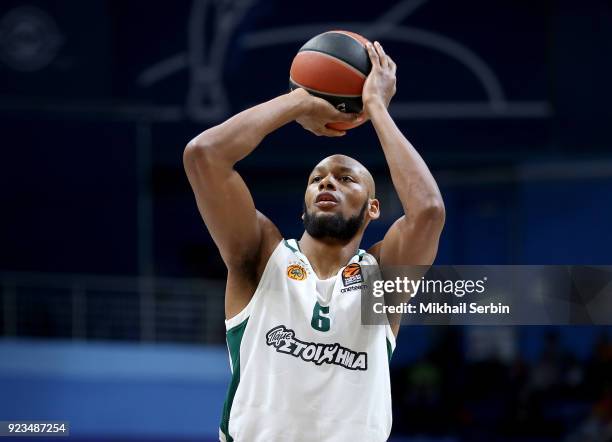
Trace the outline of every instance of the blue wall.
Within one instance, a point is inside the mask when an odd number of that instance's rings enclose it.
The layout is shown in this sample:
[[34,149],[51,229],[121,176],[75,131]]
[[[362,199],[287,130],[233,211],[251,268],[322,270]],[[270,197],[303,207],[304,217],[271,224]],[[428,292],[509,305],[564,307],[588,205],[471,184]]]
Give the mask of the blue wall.
[[217,440],[221,411],[230,374],[227,352],[224,347],[198,347],[194,346],[106,343],[73,343],[68,341],[20,340],[0,340],[0,420],[62,420],[71,422],[71,436],[79,437],[126,438],[149,438],[157,440],[191,439],[200,441]]

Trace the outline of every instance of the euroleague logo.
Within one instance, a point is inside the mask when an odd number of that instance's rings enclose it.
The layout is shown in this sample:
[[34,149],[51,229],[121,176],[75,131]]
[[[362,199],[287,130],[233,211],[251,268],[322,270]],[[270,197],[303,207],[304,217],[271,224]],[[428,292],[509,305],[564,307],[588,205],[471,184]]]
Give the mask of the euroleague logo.
[[297,264],[292,264],[287,267],[287,276],[292,279],[299,281],[306,279],[307,275],[306,270],[301,265]]
[[363,282],[363,277],[361,267],[358,263],[353,263],[348,265],[343,269],[342,273],[342,277],[343,283],[345,287],[351,285],[357,284]]

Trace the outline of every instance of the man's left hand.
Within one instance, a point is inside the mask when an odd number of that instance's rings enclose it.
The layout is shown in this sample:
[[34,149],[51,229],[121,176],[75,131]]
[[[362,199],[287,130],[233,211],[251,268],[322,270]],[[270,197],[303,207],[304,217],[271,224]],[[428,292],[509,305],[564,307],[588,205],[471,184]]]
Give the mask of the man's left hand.
[[376,41],[374,44],[370,43],[366,46],[372,65],[372,69],[365,82],[362,93],[363,109],[366,116],[370,116],[373,108],[378,105],[383,105],[387,108],[396,91],[396,64],[385,52],[380,43]]

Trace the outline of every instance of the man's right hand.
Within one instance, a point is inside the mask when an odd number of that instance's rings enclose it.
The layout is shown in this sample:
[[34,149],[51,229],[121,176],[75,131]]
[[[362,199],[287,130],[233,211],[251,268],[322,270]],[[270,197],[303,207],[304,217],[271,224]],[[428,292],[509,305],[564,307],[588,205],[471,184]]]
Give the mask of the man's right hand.
[[299,88],[290,93],[299,96],[301,113],[296,120],[302,127],[318,136],[323,136],[336,137],[345,135],[347,131],[341,131],[326,127],[327,123],[342,122],[357,123],[364,117],[359,114],[344,113],[337,110],[330,103],[323,99],[310,95],[305,89]]

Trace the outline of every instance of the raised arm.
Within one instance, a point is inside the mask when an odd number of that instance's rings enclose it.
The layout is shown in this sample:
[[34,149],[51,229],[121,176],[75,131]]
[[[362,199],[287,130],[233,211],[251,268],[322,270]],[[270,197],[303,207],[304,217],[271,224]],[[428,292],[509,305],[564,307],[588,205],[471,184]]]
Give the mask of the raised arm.
[[365,110],[372,122],[382,147],[391,175],[392,181],[403,207],[404,215],[393,224],[382,241],[372,247],[371,252],[378,257],[381,266],[400,265],[431,265],[436,257],[439,238],[445,221],[444,203],[437,185],[427,166],[417,151],[401,132],[387,111],[388,104],[395,92],[395,80],[396,65],[384,51],[381,45],[377,42],[367,47],[373,66],[372,71],[364,86],[363,97]]
[[[438,187],[426,164],[416,150],[400,131],[387,111],[388,104],[395,92],[395,80],[396,64],[384,52],[383,48],[376,41],[375,45],[369,45],[368,50],[373,66],[372,70],[364,86],[363,97],[365,110],[372,122],[382,147],[391,174],[391,178],[404,210],[404,214],[390,227],[383,240],[371,247],[370,253],[378,258],[384,277],[392,279],[396,276],[407,276],[413,279],[419,279],[433,262],[437,253],[439,239],[445,220],[444,204]],[[393,333],[397,336],[401,321],[401,314],[389,313],[388,317]],[[399,297],[396,293],[385,298],[385,302],[394,305],[410,300],[408,294]],[[404,265],[420,266],[398,273],[398,269],[393,267]]]
[[325,127],[326,123],[334,121],[346,121],[356,117],[340,113],[325,101],[311,96],[301,89],[294,91],[243,111],[221,124],[205,131],[189,142],[185,149],[183,157],[185,170],[195,195],[199,211],[228,269],[228,284],[226,296],[226,314],[228,318],[239,312],[248,303],[254,292],[266,262],[281,237],[277,228],[264,216],[256,210],[252,197],[244,181],[234,169],[236,163],[251,153],[267,135],[290,121],[297,120],[306,128],[319,135],[339,136],[344,134]]

